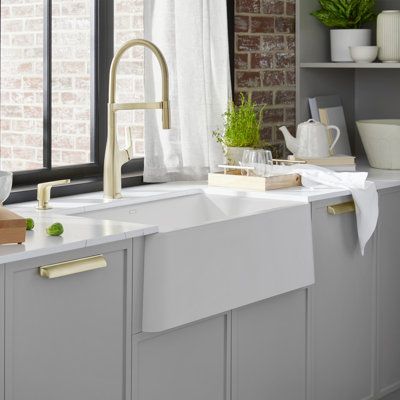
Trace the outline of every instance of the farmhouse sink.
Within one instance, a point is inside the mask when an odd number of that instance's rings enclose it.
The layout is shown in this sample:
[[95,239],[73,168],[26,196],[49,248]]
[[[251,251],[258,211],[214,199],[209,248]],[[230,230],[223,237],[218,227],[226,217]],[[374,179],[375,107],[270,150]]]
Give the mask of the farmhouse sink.
[[143,331],[152,332],[161,331],[214,315],[293,290],[314,284],[314,274],[310,209],[308,204],[251,197],[216,194],[201,190],[195,195],[177,195],[173,198],[152,201],[146,200],[138,204],[87,212],[79,215],[86,217],[157,225],[160,232],[145,237],[143,320]]

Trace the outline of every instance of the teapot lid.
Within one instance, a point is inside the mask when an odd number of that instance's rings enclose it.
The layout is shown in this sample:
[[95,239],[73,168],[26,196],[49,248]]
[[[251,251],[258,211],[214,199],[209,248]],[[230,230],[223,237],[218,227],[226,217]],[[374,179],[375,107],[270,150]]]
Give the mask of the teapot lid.
[[311,118],[307,121],[299,124],[299,126],[313,125],[318,126],[325,126],[322,123]]

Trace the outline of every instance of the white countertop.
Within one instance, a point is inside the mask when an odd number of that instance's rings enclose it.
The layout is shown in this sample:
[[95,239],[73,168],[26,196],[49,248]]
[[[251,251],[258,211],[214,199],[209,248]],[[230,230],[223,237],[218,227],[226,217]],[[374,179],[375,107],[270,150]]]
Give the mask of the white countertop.
[[[146,201],[158,200],[176,196],[179,193],[193,194],[198,193],[207,186],[205,182],[175,182],[163,184],[146,185],[123,189],[123,199],[115,200],[104,200],[102,192],[98,192],[52,199],[51,203],[53,208],[47,211],[36,211],[36,202],[14,204],[8,207],[23,216],[34,218],[36,226],[33,232],[27,232],[26,242],[21,245],[0,245],[0,264],[51,254],[124,239],[156,233],[159,229],[155,226],[111,221],[96,220],[80,217],[74,217],[72,214],[139,203]],[[305,203],[342,196],[351,194],[348,190],[338,189],[310,189],[301,187],[263,192],[257,192],[220,188],[212,188],[213,192],[223,194],[249,196],[253,197],[296,201]],[[400,186],[400,171],[379,170],[361,166],[357,170],[369,172],[369,179],[375,182],[378,190],[393,187]],[[49,237],[45,232],[45,228],[54,222],[61,222],[66,230],[61,237]]]

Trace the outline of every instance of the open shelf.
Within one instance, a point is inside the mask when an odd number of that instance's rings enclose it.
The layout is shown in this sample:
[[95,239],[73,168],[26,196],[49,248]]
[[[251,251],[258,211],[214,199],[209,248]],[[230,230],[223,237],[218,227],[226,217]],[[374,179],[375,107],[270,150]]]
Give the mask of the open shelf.
[[322,63],[316,62],[304,63],[300,63],[300,68],[328,68],[345,69],[343,68],[350,69],[400,69],[400,63],[338,63],[328,62]]

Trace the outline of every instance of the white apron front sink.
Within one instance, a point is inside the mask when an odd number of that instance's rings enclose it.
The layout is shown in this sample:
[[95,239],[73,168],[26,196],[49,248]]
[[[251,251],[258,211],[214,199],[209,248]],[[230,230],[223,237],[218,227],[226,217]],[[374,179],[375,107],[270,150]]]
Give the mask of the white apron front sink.
[[310,206],[293,202],[241,196],[215,194],[199,190],[198,194],[184,195],[162,200],[148,201],[137,204],[94,211],[81,214],[86,217],[158,225],[160,232],[146,237],[145,244],[143,318],[143,331],[152,332],[162,331],[310,285],[314,283],[314,274]]

